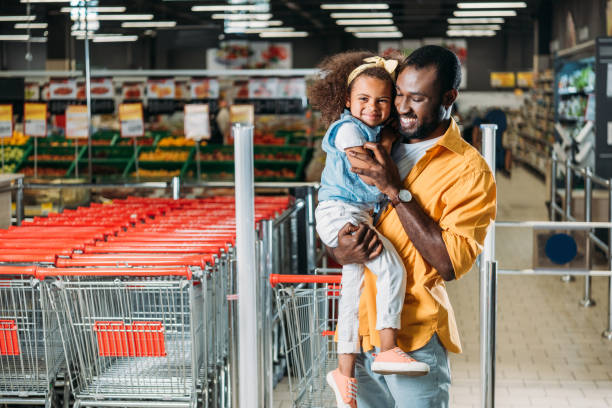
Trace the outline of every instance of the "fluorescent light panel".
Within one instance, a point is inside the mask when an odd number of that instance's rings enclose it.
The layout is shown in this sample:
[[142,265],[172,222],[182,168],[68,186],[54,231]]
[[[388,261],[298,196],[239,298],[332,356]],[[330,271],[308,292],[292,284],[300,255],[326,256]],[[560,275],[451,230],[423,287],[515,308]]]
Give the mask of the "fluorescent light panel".
[[320,8],[327,10],[362,10],[366,9],[379,10],[385,10],[389,9],[388,4],[381,3],[359,4],[350,4],[346,3],[344,4],[322,4]]
[[227,26],[235,28],[239,27],[248,28],[262,28],[272,26],[280,26],[284,23],[278,20],[271,20],[267,21],[231,21],[227,22]]
[[502,25],[494,24],[485,25],[487,24],[484,25],[449,25],[447,29],[452,31],[455,30],[500,30]]
[[69,3],[72,1],[70,0],[20,0],[21,3]]
[[27,28],[34,29],[45,29],[48,27],[48,23],[18,23],[13,27],[16,29],[29,29]]
[[0,35],[0,40],[5,41],[26,41],[31,38],[30,37],[29,35]]
[[349,26],[354,25],[393,25],[394,23],[392,19],[343,19],[339,20],[336,20],[336,24],[341,25],[345,25]]
[[28,15],[24,15],[22,16],[0,16],[0,22],[10,22],[27,21],[31,21],[35,20],[36,16],[34,15],[26,16]]
[[450,24],[503,24],[505,21],[505,19],[500,17],[501,18],[448,18],[447,21]]
[[131,42],[136,41],[138,40],[138,36],[134,35],[135,36],[94,36],[92,41],[98,43],[103,42]]
[[515,8],[526,8],[527,4],[524,2],[461,2],[456,5],[460,9],[492,9]]
[[398,30],[396,26],[392,25],[393,26],[363,26],[365,27],[359,26],[352,26],[346,27],[343,29],[347,32],[352,32],[350,33],[359,32],[384,32],[388,31],[393,32]]
[[355,37],[360,38],[399,38],[404,37],[402,33],[398,31],[394,32],[357,32],[353,33]]
[[493,30],[449,30],[445,33],[450,37],[461,37],[482,36],[494,36],[496,32]]
[[149,22],[123,22],[121,25],[122,28],[150,28],[171,27],[176,27],[176,21],[151,21]]
[[[86,20],[93,21],[100,21],[109,20],[107,21],[116,20],[151,20],[154,18],[153,14],[100,14],[98,15],[88,15]],[[72,15],[71,18],[73,21],[78,20],[85,20],[85,16],[80,16]]]
[[[111,6],[107,7],[87,7],[87,13],[100,13],[104,12],[115,13],[122,13],[126,11],[126,7],[122,6],[118,6],[114,7]],[[85,13],[85,7],[84,6],[80,7],[62,7],[59,12],[68,13]]]
[[262,38],[275,38],[296,37],[307,37],[309,33],[302,31],[288,31],[286,32],[263,32],[258,35]]
[[454,11],[453,15],[457,17],[512,17],[517,15],[516,11],[512,10],[472,10],[468,11]]
[[392,13],[388,12],[383,12],[361,13],[346,13],[343,12],[339,13],[330,13],[331,18],[337,19],[356,18],[391,18],[393,17]]
[[268,13],[261,13],[257,14],[212,14],[212,19],[235,20],[268,20],[272,18],[272,14]]
[[222,12],[241,11],[264,12],[269,12],[269,4],[260,4],[256,5],[209,5],[193,6],[190,11],[199,12]]

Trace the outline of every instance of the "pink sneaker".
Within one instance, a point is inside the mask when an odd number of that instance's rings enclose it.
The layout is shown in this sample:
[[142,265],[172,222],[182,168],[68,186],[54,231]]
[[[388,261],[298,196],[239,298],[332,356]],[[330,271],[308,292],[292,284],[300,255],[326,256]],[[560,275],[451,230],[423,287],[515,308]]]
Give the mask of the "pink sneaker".
[[420,362],[412,358],[398,347],[379,353],[374,360],[372,367],[372,371],[381,375],[396,374],[410,376],[423,376],[429,373],[430,369],[427,363]]
[[328,372],[326,378],[327,382],[332,389],[334,391],[338,408],[357,408],[357,403],[356,399],[357,393],[357,381],[355,378],[347,377],[340,373],[338,369]]

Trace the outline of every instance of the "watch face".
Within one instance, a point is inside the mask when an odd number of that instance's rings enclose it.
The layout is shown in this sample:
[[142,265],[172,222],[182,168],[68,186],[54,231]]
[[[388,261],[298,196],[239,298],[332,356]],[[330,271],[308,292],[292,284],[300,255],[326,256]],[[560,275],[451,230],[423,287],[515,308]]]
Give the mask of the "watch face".
[[408,202],[411,201],[412,197],[412,195],[409,190],[403,189],[399,191],[399,199],[404,202]]

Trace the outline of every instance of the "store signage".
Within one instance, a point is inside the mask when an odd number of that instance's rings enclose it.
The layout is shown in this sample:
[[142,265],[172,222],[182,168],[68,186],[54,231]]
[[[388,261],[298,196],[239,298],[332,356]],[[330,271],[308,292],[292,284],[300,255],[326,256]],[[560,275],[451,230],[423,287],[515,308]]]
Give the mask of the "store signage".
[[13,109],[12,105],[8,104],[9,105],[0,105],[0,138],[8,138],[12,137],[13,131]]
[[149,79],[147,82],[147,97],[150,99],[175,99],[175,84],[174,79],[169,78],[167,79]]
[[87,106],[79,105],[69,105],[66,110],[66,138],[76,139],[77,138],[88,138],[89,132],[89,125],[87,111]]
[[248,125],[254,125],[254,106],[249,104],[245,104],[241,105],[230,105],[230,123],[234,124],[238,123]]
[[186,138],[195,140],[210,139],[211,135],[209,113],[209,106],[206,104],[186,104],[184,107],[184,132]]
[[253,99],[272,99],[278,96],[277,88],[278,89],[279,82],[278,78],[261,77],[259,78],[253,78],[249,79],[248,84],[248,98]]
[[115,97],[113,83],[111,78],[95,78],[91,80],[90,91],[92,99],[112,99]]
[[190,80],[190,91],[191,99],[215,99],[219,97],[219,84],[217,79],[213,78],[195,78]]
[[517,72],[516,76],[517,82],[517,86],[523,88],[533,88],[534,84],[534,76],[533,72]]
[[144,83],[127,82],[122,84],[122,101],[131,100],[142,100],[144,97]]
[[49,100],[73,100],[77,99],[77,84],[76,80],[72,79],[52,79],[49,85]]
[[43,84],[41,92],[41,100],[46,101],[48,101],[50,98],[50,84],[48,83],[44,83],[46,84]]
[[46,137],[47,117],[47,103],[24,103],[24,131],[25,135],[33,137]]
[[516,85],[515,75],[514,72],[492,72],[490,75],[490,81],[491,87],[498,88],[514,88]]
[[189,99],[189,89],[188,82],[186,81],[176,81],[175,86],[175,99],[178,100],[185,100]]
[[143,108],[142,103],[123,103],[119,105],[119,111],[120,129],[121,137],[139,137],[144,136],[144,127]]
[[25,87],[24,94],[25,100],[32,101],[36,101],[40,100],[40,86],[38,83],[34,82],[27,82],[26,84],[25,82]]
[[278,83],[278,98],[286,98],[290,99],[295,98],[306,98],[306,85],[305,78],[301,77],[296,77],[294,78],[279,78]]

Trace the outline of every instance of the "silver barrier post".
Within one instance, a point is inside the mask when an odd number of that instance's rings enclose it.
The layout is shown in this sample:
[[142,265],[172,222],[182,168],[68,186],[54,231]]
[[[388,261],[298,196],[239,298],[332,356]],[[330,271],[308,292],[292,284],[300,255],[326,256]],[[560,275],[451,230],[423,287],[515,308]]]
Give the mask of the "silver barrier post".
[[493,408],[495,404],[495,370],[496,348],[496,321],[497,299],[497,261],[491,261],[487,263],[488,293],[489,304],[488,305],[488,337],[487,348],[489,352],[489,357],[486,362],[487,382],[485,386],[486,392],[484,395],[484,406]]
[[174,176],[171,181],[172,195],[173,200],[178,200],[180,197],[180,179],[178,176]]
[[[491,321],[495,308],[491,298],[492,288],[492,282],[490,278],[489,264],[494,261],[495,245],[495,227],[492,223],[485,239],[483,251],[480,257],[480,343],[481,365],[481,407],[486,408],[492,408],[494,405],[494,391],[495,383],[494,372],[492,368],[494,364],[494,346],[495,338],[491,334]],[[495,149],[497,125],[493,124],[481,124],[482,136],[482,152],[485,160],[489,165],[494,176],[495,174]]]
[[[603,337],[609,340],[612,340],[612,277],[610,275],[608,285],[608,326],[607,330],[603,332]],[[608,228],[608,266],[611,271],[612,269],[612,228]],[[609,197],[609,221],[612,222],[612,178],[608,181]]]
[[253,149],[253,125],[235,124],[232,128],[235,144],[235,154],[236,238],[238,285],[238,377],[239,408],[260,408],[260,400],[258,382],[260,359],[256,357],[259,350],[257,303],[257,275],[254,221],[255,217],[254,208],[254,172]]
[[549,212],[549,217],[550,221],[554,221],[556,217],[556,212],[555,208],[556,204],[556,186],[557,164],[557,154],[553,150],[551,158],[551,192]]
[[263,237],[263,257],[264,259],[261,279],[261,283],[263,290],[263,326],[264,365],[263,379],[264,407],[273,407],[274,368],[273,359],[273,341],[272,337],[273,331],[273,322],[272,299],[274,295],[269,282],[269,275],[275,273],[273,264],[274,248],[273,238],[274,234],[274,223],[271,219],[262,223]]
[[307,242],[307,257],[308,273],[314,273],[316,266],[316,231],[315,226],[314,187],[311,186],[307,187],[306,202]]
[[16,223],[19,227],[21,225],[24,217],[24,204],[23,206],[24,184],[23,179],[21,176],[17,181],[16,200],[15,204],[16,212]]
[[[585,222],[592,222],[592,171],[590,167],[585,168]],[[590,307],[595,306],[595,302],[591,297],[591,276],[585,276],[584,287],[584,298],[579,303],[584,307]],[[587,269],[592,271],[592,244],[590,236],[592,230],[586,230],[586,242],[585,255],[587,262]]]
[[[565,213],[564,221],[571,221],[572,216],[571,213],[572,186],[572,180],[573,172],[571,168],[571,159],[567,158],[565,165],[566,174],[565,175]],[[567,283],[575,281],[575,277],[571,275],[564,275],[561,277],[561,281]]]

